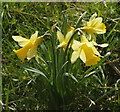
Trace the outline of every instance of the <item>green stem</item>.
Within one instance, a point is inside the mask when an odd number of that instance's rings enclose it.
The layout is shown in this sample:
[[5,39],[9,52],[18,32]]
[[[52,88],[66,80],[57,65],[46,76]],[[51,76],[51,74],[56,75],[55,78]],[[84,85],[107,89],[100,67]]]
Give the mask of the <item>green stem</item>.
[[[2,57],[1,53],[2,51],[2,20],[1,16],[2,12],[2,3],[0,3],[0,100],[2,103],[2,73],[1,75],[2,69],[1,71],[2,63],[1,64]],[[0,104],[0,112],[2,111],[2,104]]]
[[55,46],[54,34],[50,31],[52,35],[51,42],[52,47],[53,59],[53,83],[54,87],[56,83],[56,57],[55,53],[56,55]]

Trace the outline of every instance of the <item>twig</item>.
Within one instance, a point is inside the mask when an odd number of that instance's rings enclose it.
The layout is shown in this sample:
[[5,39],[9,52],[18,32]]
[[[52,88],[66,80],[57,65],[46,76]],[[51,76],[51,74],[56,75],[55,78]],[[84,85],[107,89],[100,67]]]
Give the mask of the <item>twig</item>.
[[120,70],[112,63],[108,64],[116,71],[119,76],[120,76]]
[[104,63],[103,65],[109,64],[117,73],[120,77],[120,70],[112,63],[117,62],[119,62],[120,58],[119,58],[115,59],[115,60]]
[[110,64],[116,62],[118,62],[120,59],[120,58],[119,58],[115,59],[115,60],[104,63],[102,65]]

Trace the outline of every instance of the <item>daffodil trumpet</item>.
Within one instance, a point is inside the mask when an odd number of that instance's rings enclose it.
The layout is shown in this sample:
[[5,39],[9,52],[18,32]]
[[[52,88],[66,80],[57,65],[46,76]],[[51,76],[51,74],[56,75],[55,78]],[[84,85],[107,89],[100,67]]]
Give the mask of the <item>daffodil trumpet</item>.
[[95,37],[94,33],[98,34],[102,34],[106,33],[106,27],[104,23],[102,23],[102,17],[97,17],[96,19],[97,14],[95,12],[91,17],[89,21],[88,22],[83,20],[82,19],[83,25],[83,27],[79,28],[84,31],[82,32],[87,32],[89,35],[89,41],[91,38],[92,37],[94,41],[96,41],[96,37]]
[[98,44],[94,41],[89,42],[85,36],[86,35],[82,35],[81,38],[81,42],[80,42],[76,40],[73,41],[72,49],[74,50],[72,54],[71,61],[72,65],[78,58],[79,56],[80,58],[83,62],[84,62],[86,66],[89,66],[97,64],[98,60],[99,62],[100,60],[101,55],[100,54],[95,47],[95,46],[106,47],[109,45],[107,43],[99,45],[100,44]]
[[14,49],[13,51],[17,54],[20,59],[24,62],[24,60],[27,56],[28,61],[29,60],[34,57],[35,57],[36,61],[39,63],[37,52],[37,48],[40,43],[42,42],[43,38],[43,36],[39,37],[38,36],[38,31],[37,31],[29,38],[31,39],[27,39],[20,36],[12,36],[13,39],[17,42],[18,42],[19,46],[21,47],[23,47],[17,50]]

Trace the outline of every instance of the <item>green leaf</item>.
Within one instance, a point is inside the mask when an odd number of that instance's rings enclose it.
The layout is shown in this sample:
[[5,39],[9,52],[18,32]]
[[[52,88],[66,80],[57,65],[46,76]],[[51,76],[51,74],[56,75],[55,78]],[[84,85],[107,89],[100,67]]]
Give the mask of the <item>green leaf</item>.
[[69,77],[74,80],[74,81],[78,83],[77,79],[72,75],[69,73],[65,73],[62,75]]
[[64,14],[63,12],[63,20],[64,18],[62,26],[62,32],[65,37],[67,33],[67,18]]
[[87,12],[85,12],[82,14],[81,15],[78,20],[76,24],[75,28],[76,30],[79,26],[80,27],[81,22],[83,18]]
[[115,26],[113,28],[108,34],[106,38],[106,41],[107,39],[112,33],[118,24],[120,20],[115,24]]
[[41,44],[40,44],[45,56],[46,60],[49,61],[50,60],[48,51],[44,43],[45,42],[41,42]]
[[24,69],[25,69],[32,72],[37,73],[41,75],[47,79],[48,81],[48,79],[44,73],[34,68],[30,67],[24,67]]

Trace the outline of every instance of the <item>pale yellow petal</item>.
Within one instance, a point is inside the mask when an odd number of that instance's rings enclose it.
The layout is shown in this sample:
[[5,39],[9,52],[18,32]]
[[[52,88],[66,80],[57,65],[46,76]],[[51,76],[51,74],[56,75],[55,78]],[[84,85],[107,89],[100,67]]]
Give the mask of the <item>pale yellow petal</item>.
[[98,46],[103,47],[107,47],[109,45],[106,43],[102,44],[98,44]]
[[81,49],[80,54],[80,58],[85,64],[86,60],[86,56],[85,53],[83,49]]
[[95,47],[92,47],[92,49],[94,53],[95,54],[99,56],[102,56],[100,54]]
[[99,34],[104,34],[106,32],[102,29],[96,28],[93,28],[93,32]]
[[80,55],[79,49],[78,51],[74,51],[72,54],[71,61],[72,64],[77,60]]
[[35,56],[37,52],[37,48],[33,46],[30,50],[29,48],[29,51],[27,53],[27,59],[31,59],[31,58],[35,57]]
[[36,40],[38,35],[38,31],[37,31],[33,34],[32,35],[30,39],[30,40],[34,45],[34,43]]
[[69,42],[70,39],[73,33],[73,30],[71,30],[71,31],[67,33],[65,38],[65,42]]
[[97,44],[96,42],[92,41],[92,42],[95,46],[106,47],[110,44],[105,43],[103,44]]
[[85,44],[89,47],[93,47],[93,43],[92,42],[88,42]]
[[99,17],[97,18],[93,21],[92,22],[91,27],[95,27],[99,26],[102,21],[102,19],[103,18]]
[[82,20],[82,24],[83,26],[87,26],[87,21],[83,20]]
[[83,35],[81,37],[81,43],[88,42],[87,38]]
[[97,14],[95,12],[90,18],[90,20],[88,21],[92,21],[96,18]]
[[37,53],[37,49],[38,45],[42,42],[43,38],[44,37],[39,37],[39,39],[38,37],[34,43],[33,47],[30,49],[29,50],[27,54],[27,59],[31,59],[33,56],[34,58]]
[[74,40],[72,46],[73,51],[74,50],[78,50],[83,43],[78,42],[80,41]]
[[17,42],[18,42],[19,46],[23,47],[30,42],[30,40],[22,37],[20,36],[12,36],[13,39]]
[[64,40],[64,35],[59,31],[57,31],[57,36],[60,43],[62,43]]
[[33,48],[33,44],[30,42],[22,48],[18,50],[13,50],[24,63],[24,59],[27,55],[28,51],[32,46]]
[[60,43],[57,47],[58,48],[66,48],[66,45],[68,45],[64,42]]

